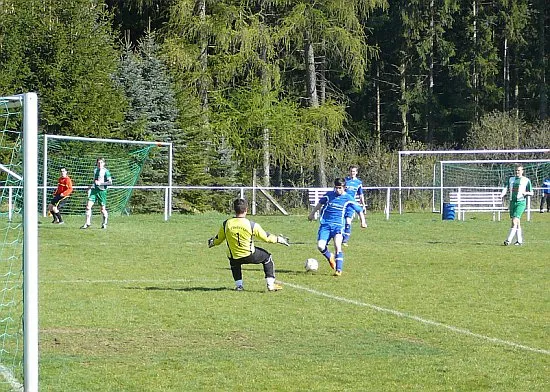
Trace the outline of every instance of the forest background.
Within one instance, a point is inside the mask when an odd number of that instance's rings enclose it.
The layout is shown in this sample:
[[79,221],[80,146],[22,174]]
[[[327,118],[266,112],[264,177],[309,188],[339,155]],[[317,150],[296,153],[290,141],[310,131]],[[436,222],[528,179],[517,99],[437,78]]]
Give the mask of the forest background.
[[[328,186],[335,177],[345,175],[350,164],[359,164],[365,186],[389,186],[397,184],[396,154],[397,150],[546,148],[550,140],[547,87],[550,7],[545,0],[214,0],[0,0],[0,96],[35,91],[40,99],[40,132],[50,134],[174,142],[175,185],[251,185],[253,172],[257,172],[263,186]],[[208,197],[193,193],[178,207],[184,210],[209,208]]]

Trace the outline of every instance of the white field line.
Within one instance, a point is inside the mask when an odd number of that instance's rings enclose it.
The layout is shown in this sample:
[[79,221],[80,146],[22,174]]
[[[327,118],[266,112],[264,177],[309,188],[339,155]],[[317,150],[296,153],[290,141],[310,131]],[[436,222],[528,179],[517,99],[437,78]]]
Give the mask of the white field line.
[[12,391],[17,392],[23,392],[24,388],[15,377],[9,368],[5,367],[5,366],[0,364],[0,374],[6,381],[8,383],[11,385]]
[[434,326],[452,331],[453,332],[477,338],[483,340],[527,351],[543,354],[550,355],[550,350],[530,347],[510,341],[483,335],[475,333],[466,329],[461,328],[422,318],[395,310],[382,307],[375,305],[362,302],[337,296],[326,293],[295,284],[280,281],[283,285],[308,292],[315,295],[358,306],[370,308],[377,311],[394,315],[395,316],[412,320],[428,325]]
[[185,279],[180,279],[82,279],[60,280],[55,280],[41,281],[40,284],[72,284],[85,283],[90,284],[113,283],[117,284],[136,283],[148,283],[152,284],[155,283],[159,284],[168,283],[180,283],[203,282],[219,282],[221,279]]
[[[362,307],[366,307],[381,312],[391,314],[397,317],[413,320],[423,324],[430,325],[449,330],[456,333],[465,335],[502,345],[507,346],[526,351],[548,355],[550,355],[550,350],[534,348],[510,341],[479,334],[468,330],[434,321],[395,310],[382,307],[326,293],[303,286],[278,280],[282,284],[289,287],[308,292],[315,295],[350,304]],[[114,279],[110,280],[63,280],[49,281],[46,283],[62,284],[89,283],[165,283],[206,282],[218,282],[222,280],[218,279],[179,279],[157,280],[141,279],[143,280],[119,280]]]

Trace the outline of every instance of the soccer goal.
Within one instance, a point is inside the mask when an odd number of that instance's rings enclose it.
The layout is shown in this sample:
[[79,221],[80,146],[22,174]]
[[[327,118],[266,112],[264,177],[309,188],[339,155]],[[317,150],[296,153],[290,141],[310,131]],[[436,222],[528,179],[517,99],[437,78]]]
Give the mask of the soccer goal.
[[[127,213],[130,200],[134,190],[155,191],[165,196],[157,204],[163,207],[166,221],[171,214],[172,196],[172,143],[168,142],[135,141],[127,140],[90,138],[52,135],[45,135],[42,146],[41,157],[42,165],[41,169],[42,181],[42,214],[46,216],[48,203],[60,175],[60,168],[65,167],[72,180],[74,190],[63,209],[63,213],[75,215],[83,214],[87,196],[87,191],[92,182],[92,178],[97,158],[102,156],[106,161],[106,166],[111,173],[113,180],[113,185],[109,187],[107,206],[111,214],[116,213]],[[141,181],[142,185],[137,185]]]
[[16,209],[21,214],[15,214],[12,219],[0,219],[2,235],[0,258],[0,384],[4,390],[33,392],[38,391],[38,212],[37,208],[38,200],[38,98],[34,92],[0,98],[0,117],[2,124],[0,143],[0,179],[3,183],[0,204],[3,213]]
[[[444,195],[440,187],[454,186],[449,179],[443,186],[440,179],[441,171],[440,162],[466,161],[475,162],[484,161],[491,165],[502,165],[496,161],[505,161],[511,163],[523,160],[536,160],[549,161],[550,149],[516,149],[512,150],[469,150],[425,151],[399,151],[398,174],[399,206],[399,214],[403,212],[403,199],[402,195],[404,191],[419,190],[432,191],[432,212],[440,212]],[[474,169],[474,164],[470,163],[471,172],[465,171],[456,174],[457,184],[462,183],[472,187],[479,186],[483,187],[504,186],[504,183],[496,184],[493,180],[489,181],[490,177],[498,176],[496,166],[485,166],[481,163],[478,164],[477,175]],[[514,175],[510,171],[507,176]]]
[[436,166],[434,172],[434,186],[440,186],[439,192],[435,192],[435,198],[439,202],[440,208],[442,208],[444,200],[448,198],[449,192],[454,189],[483,190],[501,190],[507,186],[508,179],[515,174],[514,167],[519,164],[523,165],[524,169],[524,175],[530,179],[534,188],[540,188],[545,178],[549,178],[550,174],[550,159],[515,159],[511,160],[463,160],[441,161]]

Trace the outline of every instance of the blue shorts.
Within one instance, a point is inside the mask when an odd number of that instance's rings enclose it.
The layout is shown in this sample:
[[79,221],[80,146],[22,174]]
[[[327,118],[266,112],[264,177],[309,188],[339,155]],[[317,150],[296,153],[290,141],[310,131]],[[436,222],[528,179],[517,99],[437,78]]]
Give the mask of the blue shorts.
[[318,241],[320,240],[324,240],[328,243],[336,234],[342,234],[343,232],[343,226],[340,224],[322,224],[319,226],[318,235]]

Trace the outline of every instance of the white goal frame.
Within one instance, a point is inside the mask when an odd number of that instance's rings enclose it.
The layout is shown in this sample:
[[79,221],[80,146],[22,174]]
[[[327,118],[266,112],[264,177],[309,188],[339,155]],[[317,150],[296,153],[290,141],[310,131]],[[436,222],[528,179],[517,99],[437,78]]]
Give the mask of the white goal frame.
[[[443,211],[443,207],[444,199],[443,197],[445,188],[449,188],[443,182],[443,169],[445,165],[450,164],[508,164],[512,165],[516,164],[535,163],[550,163],[550,159],[517,159],[499,160],[489,159],[487,160],[449,160],[439,161],[440,189],[440,199],[439,201],[440,211]],[[500,189],[504,188],[508,185],[504,183],[504,186],[500,187],[491,187],[491,189]],[[511,172],[510,176],[514,175]],[[434,202],[435,205],[435,199]]]
[[550,148],[544,149],[521,149],[499,150],[461,150],[421,151],[403,150],[398,152],[398,186],[399,214],[403,214],[402,191],[405,187],[403,186],[402,179],[403,169],[402,165],[403,157],[418,155],[464,155],[469,154],[473,155],[500,154],[513,154],[550,153]]
[[[23,387],[25,392],[38,392],[39,356],[38,340],[39,336],[38,307],[38,212],[36,208],[38,201],[38,98],[36,93],[30,92],[23,94],[1,97],[1,101],[7,101],[7,106],[12,108],[23,107],[23,212],[24,235],[23,240],[23,344]],[[13,388],[19,388],[17,380],[9,380]],[[9,378],[10,374],[3,374]]]
[[137,141],[119,139],[97,138],[91,138],[71,136],[51,135],[44,135],[43,158],[43,165],[42,204],[43,208],[42,213],[45,218],[47,216],[48,194],[47,184],[48,174],[48,140],[55,139],[72,141],[95,142],[113,143],[117,144],[138,145],[144,146],[151,145],[168,148],[168,157],[167,184],[164,186],[150,187],[142,187],[140,188],[150,189],[154,188],[165,189],[164,219],[168,220],[172,213],[173,172],[173,142],[167,142]]

